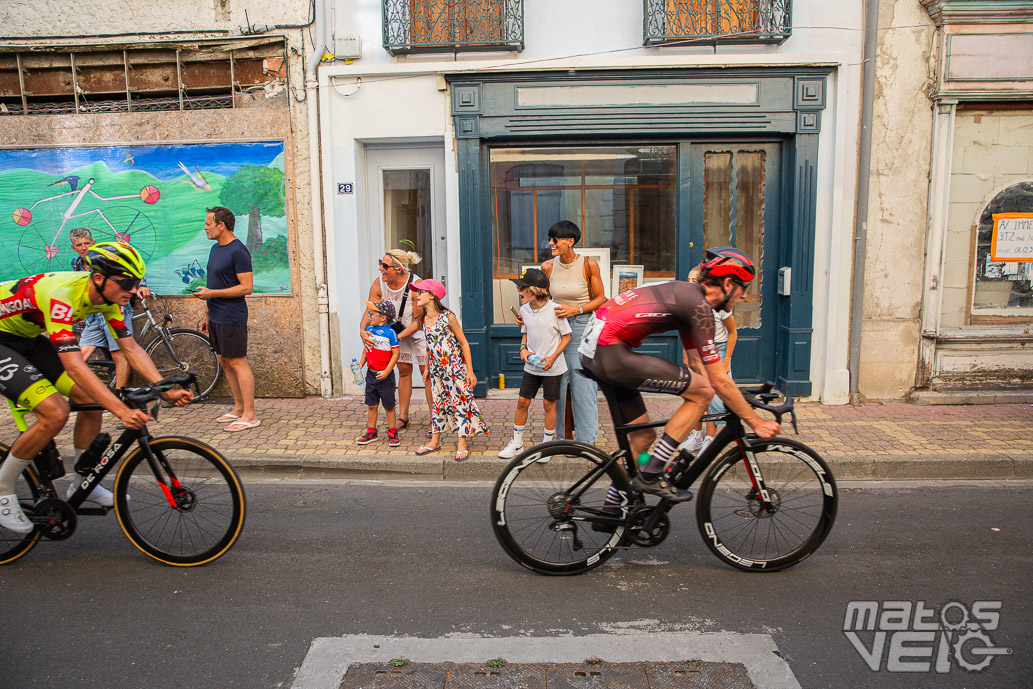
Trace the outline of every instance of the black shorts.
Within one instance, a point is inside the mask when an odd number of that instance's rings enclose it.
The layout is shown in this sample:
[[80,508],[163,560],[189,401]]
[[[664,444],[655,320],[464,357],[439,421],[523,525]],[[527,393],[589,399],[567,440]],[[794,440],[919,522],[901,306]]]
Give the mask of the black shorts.
[[535,398],[540,387],[543,389],[543,398],[547,401],[555,402],[559,399],[560,391],[560,384],[563,378],[563,375],[544,376],[540,376],[524,371],[520,388],[519,396],[524,398],[531,399]]
[[365,404],[368,406],[376,406],[380,404],[387,410],[394,409],[396,404],[395,387],[395,373],[393,370],[384,380],[377,380],[376,375],[378,371],[367,368],[366,377]]
[[0,336],[0,394],[28,409],[33,409],[41,401],[57,391],[67,397],[74,383],[66,372],[54,346],[46,337],[24,338],[5,334]]
[[655,392],[680,395],[691,385],[693,373],[688,369],[656,356],[636,352],[623,344],[597,345],[594,357],[580,356],[582,367],[603,382],[614,386],[619,409],[625,424],[647,413],[641,392]]
[[247,326],[237,326],[213,323],[209,323],[209,337],[214,351],[220,356],[230,359],[246,357],[248,340]]

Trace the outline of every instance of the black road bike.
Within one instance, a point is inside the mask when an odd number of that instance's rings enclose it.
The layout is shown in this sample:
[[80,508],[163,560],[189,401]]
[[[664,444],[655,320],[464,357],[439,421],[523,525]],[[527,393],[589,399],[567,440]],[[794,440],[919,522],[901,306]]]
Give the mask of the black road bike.
[[[603,563],[620,549],[659,546],[671,531],[670,511],[677,503],[663,499],[651,504],[652,497],[633,490],[630,482],[639,468],[632,457],[627,436],[636,429],[662,427],[666,421],[629,425],[620,415],[613,386],[597,381],[607,400],[615,428],[619,449],[611,455],[590,444],[564,440],[535,445],[513,459],[498,478],[492,494],[491,513],[493,531],[506,553],[524,567],[546,575],[580,574]],[[703,419],[726,422],[711,444],[696,456],[681,451],[672,483],[686,490],[702,476],[695,499],[698,530],[711,551],[722,561],[739,569],[756,572],[778,571],[798,563],[816,551],[832,529],[837,509],[838,489],[829,467],[817,452],[800,442],[779,436],[766,441],[746,432],[740,418],[729,410]],[[751,406],[772,413],[779,422],[788,413],[796,430],[794,400],[788,396],[780,407],[769,404],[782,396],[768,384],[740,389]],[[611,483],[619,493],[618,505],[604,504]]]
[[[160,323],[152,312],[147,299],[141,298],[142,312],[133,316],[135,337],[153,361],[160,375],[167,377],[182,375],[189,371],[197,373],[197,394],[195,399],[199,401],[210,395],[222,377],[221,365],[208,337],[198,330],[170,326],[174,317],[167,312]],[[97,347],[86,362],[97,376],[111,388],[115,387],[115,364],[108,349],[104,347]],[[152,329],[155,334],[151,337]]]
[[[0,565],[11,563],[29,552],[43,537],[54,541],[67,539],[75,533],[79,516],[105,516],[111,509],[86,502],[86,497],[109,472],[119,465],[113,488],[115,514],[125,535],[140,551],[164,564],[187,567],[203,565],[224,555],[240,537],[245,519],[245,496],[241,480],[226,459],[215,449],[195,439],[181,436],[151,437],[146,426],[139,430],[127,429],[104,451],[102,436],[98,436],[96,461],[85,478],[73,472],[72,477],[80,485],[68,499],[53,483],[66,473],[53,440],[25,469],[16,482],[16,496],[35,530],[22,535],[0,527]],[[175,385],[196,385],[193,372],[185,376],[118,391],[127,405],[135,409],[148,410],[156,420],[161,393]],[[29,411],[12,405],[12,412],[21,431],[26,429],[24,417]],[[73,411],[101,410],[100,405],[71,405]],[[0,453],[5,459],[10,448],[0,443]]]

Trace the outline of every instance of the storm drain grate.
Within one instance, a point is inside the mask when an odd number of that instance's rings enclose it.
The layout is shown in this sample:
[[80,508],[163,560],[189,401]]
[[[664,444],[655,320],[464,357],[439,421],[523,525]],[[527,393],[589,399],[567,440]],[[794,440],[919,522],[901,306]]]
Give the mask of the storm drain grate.
[[398,668],[387,663],[357,663],[350,666],[339,689],[641,689],[754,689],[743,664],[737,663],[709,662],[692,660],[673,663],[611,663],[590,661],[582,663],[514,663],[499,667],[491,667],[485,664],[429,663],[411,663]]

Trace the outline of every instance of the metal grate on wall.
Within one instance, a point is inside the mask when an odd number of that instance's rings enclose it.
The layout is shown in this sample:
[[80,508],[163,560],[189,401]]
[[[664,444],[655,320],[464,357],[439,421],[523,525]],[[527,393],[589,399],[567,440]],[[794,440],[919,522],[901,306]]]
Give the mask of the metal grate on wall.
[[260,94],[262,102],[284,99],[287,82],[286,42],[282,37],[257,39],[214,40],[210,42],[31,46],[0,46],[0,115],[53,115],[216,109],[242,107],[252,94]]

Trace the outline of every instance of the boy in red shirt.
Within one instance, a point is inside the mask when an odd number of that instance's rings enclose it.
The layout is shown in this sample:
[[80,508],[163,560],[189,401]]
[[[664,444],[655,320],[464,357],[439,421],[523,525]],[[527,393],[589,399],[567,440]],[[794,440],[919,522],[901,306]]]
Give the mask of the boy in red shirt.
[[395,319],[395,308],[392,302],[385,300],[374,302],[366,301],[371,325],[365,329],[372,335],[373,344],[371,348],[364,350],[359,365],[367,365],[365,398],[365,402],[368,407],[368,430],[355,441],[360,445],[366,445],[379,439],[377,429],[378,408],[381,403],[385,408],[388,426],[387,434],[389,447],[397,447],[400,443],[397,434],[395,406],[395,376],[393,370],[399,358],[399,342],[396,333],[388,324]]

